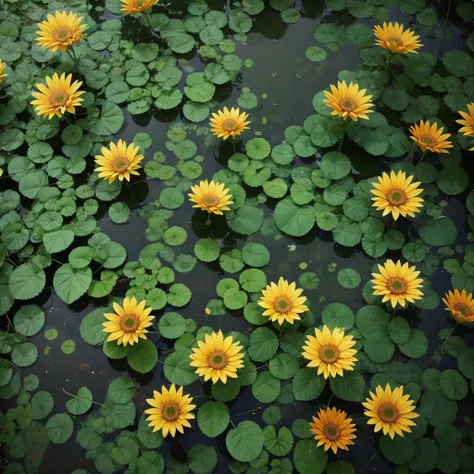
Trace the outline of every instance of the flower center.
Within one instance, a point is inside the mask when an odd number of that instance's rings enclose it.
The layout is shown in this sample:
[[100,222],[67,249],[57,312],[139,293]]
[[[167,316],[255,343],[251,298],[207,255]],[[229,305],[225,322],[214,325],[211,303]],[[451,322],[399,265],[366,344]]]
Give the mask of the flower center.
[[340,352],[338,348],[333,345],[329,344],[321,346],[319,353],[320,358],[324,363],[329,364],[335,363],[339,358]]
[[454,309],[458,312],[463,316],[470,316],[471,314],[471,308],[467,305],[463,303],[458,303],[454,305]]
[[396,407],[391,403],[383,403],[379,408],[378,413],[380,420],[386,423],[392,423],[396,421],[398,417],[398,411]]
[[65,42],[71,38],[72,34],[71,30],[67,27],[57,29],[54,33],[55,40],[61,42]]
[[214,369],[222,369],[227,366],[228,361],[228,357],[224,352],[220,351],[214,351],[209,354],[208,359],[208,365]]
[[291,311],[292,307],[292,305],[291,301],[288,297],[284,296],[277,296],[274,301],[273,304],[273,308],[277,313],[281,313],[285,314]]
[[50,102],[53,107],[64,107],[68,100],[68,95],[65,93],[61,91],[62,92],[53,93],[51,96]]
[[338,426],[334,424],[330,423],[328,423],[324,428],[324,434],[327,439],[331,441],[334,441],[338,439],[340,434],[340,430]]
[[340,105],[343,110],[346,111],[350,112],[354,110],[355,109],[355,105],[354,101],[350,98],[343,98]]
[[128,159],[124,157],[117,157],[112,161],[111,166],[114,172],[121,173],[127,170],[129,166],[130,163]]
[[179,405],[175,402],[169,402],[164,404],[161,411],[161,415],[163,419],[169,422],[175,421],[179,418],[181,410],[180,409]]
[[236,120],[231,118],[227,118],[223,123],[222,126],[226,131],[230,132],[234,131],[238,128],[238,124]]
[[133,314],[125,314],[121,319],[119,323],[120,329],[126,333],[132,333],[134,332],[138,329],[139,325],[139,319],[137,315]]
[[405,293],[407,289],[407,283],[405,279],[401,277],[394,277],[387,280],[387,287],[391,294],[396,294],[396,295]]
[[395,43],[396,45],[401,46],[402,44],[402,43],[399,37],[390,37],[389,40],[389,42]]
[[400,206],[404,204],[408,200],[404,191],[400,189],[391,189],[387,194],[387,199],[391,205]]
[[218,196],[210,194],[208,195],[203,196],[202,200],[206,207],[214,207],[219,203],[219,199]]
[[434,138],[430,135],[423,135],[421,138],[421,142],[427,144],[427,145],[431,145],[435,144],[435,142]]

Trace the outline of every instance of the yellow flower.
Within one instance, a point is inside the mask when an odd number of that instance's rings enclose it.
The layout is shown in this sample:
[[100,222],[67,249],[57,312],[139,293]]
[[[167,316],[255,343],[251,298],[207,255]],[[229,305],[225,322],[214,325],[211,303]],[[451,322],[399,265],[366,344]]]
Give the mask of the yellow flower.
[[408,216],[415,217],[415,213],[419,213],[423,205],[423,199],[419,197],[423,190],[419,188],[420,182],[412,182],[413,176],[406,176],[406,172],[400,171],[397,174],[392,171],[389,176],[387,173],[383,173],[381,177],[378,177],[378,182],[372,183],[375,189],[371,189],[371,193],[375,196],[371,199],[375,202],[371,205],[379,211],[383,210],[383,217],[391,213],[394,220],[397,220],[400,215],[404,217]]
[[192,186],[191,189],[192,193],[188,194],[191,201],[194,202],[193,208],[199,208],[209,213],[213,213],[218,215],[222,215],[224,211],[230,210],[229,205],[234,203],[231,200],[232,196],[229,192],[229,190],[225,188],[225,185],[217,182],[204,180],[197,185]]
[[127,145],[125,141],[119,140],[117,144],[110,141],[109,148],[102,147],[101,151],[102,155],[94,156],[97,166],[94,171],[99,172],[99,178],[107,179],[110,184],[117,178],[121,181],[125,179],[130,182],[130,175],[138,175],[140,174],[136,171],[142,167],[139,164],[144,157],[143,155],[139,154],[139,147],[133,144]]
[[72,73],[67,76],[64,72],[60,77],[56,72],[52,77],[46,77],[46,85],[39,83],[35,86],[40,92],[32,92],[32,96],[36,99],[30,102],[34,107],[37,114],[46,116],[50,119],[55,116],[62,117],[66,111],[75,114],[75,107],[77,107],[82,103],[83,99],[80,96],[85,93],[79,89],[83,82],[76,81],[71,84],[72,80]]
[[310,361],[307,365],[309,367],[318,367],[317,375],[323,374],[324,378],[335,377],[338,375],[343,376],[344,370],[350,371],[354,371],[354,365],[357,360],[354,356],[358,351],[352,348],[356,343],[352,335],[345,336],[344,330],[339,328],[334,328],[332,332],[325,324],[322,330],[315,329],[315,337],[308,334],[302,354],[304,358]]
[[411,134],[410,138],[419,145],[420,149],[424,152],[429,151],[439,153],[448,153],[447,149],[452,148],[452,143],[448,140],[451,135],[450,133],[443,134],[444,130],[443,126],[438,128],[437,123],[430,124],[430,122],[421,120],[419,125],[416,124],[409,129]]
[[373,283],[374,295],[383,296],[382,303],[389,301],[394,309],[398,303],[404,308],[406,301],[413,303],[416,300],[422,299],[423,294],[420,290],[423,280],[418,277],[420,273],[414,266],[411,268],[407,262],[403,266],[400,261],[394,262],[389,259],[383,265],[378,265],[380,273],[371,273],[374,278],[371,282]]
[[224,107],[223,111],[219,111],[217,113],[212,113],[212,118],[210,120],[211,131],[215,136],[224,138],[224,140],[230,137],[234,138],[244,132],[244,130],[249,129],[248,125],[250,124],[247,113],[240,113],[240,108],[233,108],[229,111],[228,107]]
[[417,426],[412,420],[420,416],[414,412],[415,407],[413,401],[409,399],[409,395],[403,395],[403,387],[401,386],[393,390],[388,383],[384,390],[380,385],[376,387],[376,394],[369,392],[371,398],[367,398],[363,405],[367,409],[364,413],[369,419],[368,424],[375,425],[374,432],[382,430],[384,435],[388,434],[393,439],[396,433],[403,438],[404,432],[411,432],[410,426]]
[[120,10],[126,15],[131,15],[137,13],[141,13],[145,12],[150,9],[157,4],[159,0],[121,0],[122,5]]
[[225,384],[228,377],[233,378],[237,378],[237,370],[244,366],[242,359],[245,355],[241,352],[243,347],[234,342],[232,335],[224,339],[223,334],[220,330],[219,332],[205,335],[205,342],[198,341],[199,348],[191,349],[194,353],[190,355],[191,361],[190,366],[197,368],[195,373],[204,377],[204,381],[212,380],[212,384],[220,381]]
[[144,413],[148,415],[149,427],[153,428],[153,433],[162,429],[162,435],[165,437],[170,433],[173,438],[177,431],[184,433],[183,427],[191,427],[188,420],[196,418],[191,412],[197,406],[190,403],[194,400],[187,394],[183,396],[183,387],[179,387],[178,391],[173,383],[169,390],[163,385],[161,393],[157,391],[153,391],[153,398],[145,400],[152,408],[145,409]]
[[39,30],[37,33],[38,37],[36,40],[40,46],[53,52],[60,50],[64,52],[71,46],[87,36],[82,32],[87,28],[87,24],[80,23],[84,19],[74,12],[56,11],[55,14],[48,14],[46,20],[38,24]]
[[[461,111],[457,112],[464,118],[455,121],[458,123],[464,126],[458,131],[468,137],[474,137],[474,102],[467,105],[469,113]],[[469,150],[474,152],[474,147]]]
[[393,24],[384,22],[382,28],[379,24],[374,27],[374,33],[378,40],[376,44],[394,53],[402,54],[409,53],[418,53],[415,51],[423,45],[418,41],[420,36],[415,36],[414,32],[409,29],[405,30],[402,24],[396,23]]
[[296,320],[301,320],[299,314],[308,310],[308,307],[304,304],[307,300],[306,296],[301,296],[303,289],[297,289],[295,282],[291,283],[281,277],[277,284],[271,282],[262,292],[262,296],[258,303],[258,305],[265,309],[263,316],[269,317],[271,321],[277,321],[281,325],[286,321],[291,324]]
[[0,58],[0,84],[2,84],[4,78],[8,76],[8,74],[4,73],[4,71],[6,67],[6,63],[4,63]]
[[126,297],[123,302],[123,307],[116,303],[112,303],[115,313],[105,313],[104,315],[107,320],[103,325],[104,327],[103,331],[109,334],[106,341],[112,341],[116,340],[118,345],[124,345],[138,343],[139,339],[147,339],[145,334],[148,332],[146,328],[152,325],[153,316],[149,316],[152,308],[145,308],[146,303],[145,299],[138,304],[135,298],[131,298]]
[[346,412],[331,407],[326,409],[320,409],[316,417],[313,417],[313,422],[309,423],[311,427],[310,431],[315,435],[314,439],[318,441],[317,447],[324,445],[324,450],[327,451],[331,448],[336,455],[338,448],[348,451],[348,445],[352,445],[356,444],[352,440],[357,437],[353,434],[355,431],[355,424],[352,423],[352,418],[348,417]]
[[348,86],[344,80],[343,82],[338,82],[338,86],[330,85],[331,92],[324,91],[326,98],[322,101],[332,109],[331,115],[337,115],[345,119],[350,118],[356,122],[359,118],[368,119],[367,113],[374,112],[369,108],[373,107],[373,103],[369,100],[373,97],[370,95],[365,95],[366,89],[359,90],[358,84],[351,82]]
[[474,323],[474,303],[472,293],[467,293],[465,289],[460,292],[458,289],[454,289],[454,292],[448,291],[443,299],[446,306],[446,310],[450,311],[455,320],[459,323]]

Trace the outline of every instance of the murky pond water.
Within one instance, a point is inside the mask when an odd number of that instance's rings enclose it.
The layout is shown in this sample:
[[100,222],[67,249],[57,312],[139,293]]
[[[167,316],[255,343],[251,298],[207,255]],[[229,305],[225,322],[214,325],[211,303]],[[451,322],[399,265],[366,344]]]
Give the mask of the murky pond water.
[[[296,473],[439,472],[474,472],[472,413],[474,338],[468,319],[474,320],[474,308],[464,301],[464,319],[445,310],[444,295],[453,288],[474,293],[474,194],[472,186],[472,139],[458,132],[460,115],[474,99],[474,4],[417,0],[325,0],[161,1],[145,12],[122,16],[120,0],[5,3],[0,6],[0,58],[6,65],[0,100],[0,312],[2,320],[0,373],[2,469],[5,473],[253,473]],[[209,334],[220,330],[242,346],[243,366],[228,383],[204,381],[190,365],[192,350]],[[413,430],[394,437],[374,431],[362,402],[388,385],[393,389],[402,385],[418,413]],[[423,206],[417,216],[394,219],[371,206],[375,179],[391,170],[413,176],[423,190]],[[154,392],[171,385],[182,386],[196,406],[190,428],[166,438],[148,428],[144,413]],[[326,380],[303,354],[306,337],[323,328],[340,328],[354,338],[355,364]],[[146,301],[155,319],[146,339],[125,348],[106,340],[103,317],[127,296]],[[57,72],[71,74],[85,92],[82,105],[64,118],[40,118],[30,103],[37,84]],[[422,279],[422,297],[395,309],[373,293],[373,274],[389,259],[414,266]],[[58,10],[76,11],[88,25],[87,34],[63,53],[53,53],[36,44],[36,25]],[[266,286],[282,277],[302,289],[307,309],[294,324],[271,322],[258,303]],[[144,156],[139,174],[124,182],[98,179],[94,157],[119,138],[139,146]],[[372,96],[373,111],[356,122],[332,116],[323,92],[340,81],[357,83]],[[317,446],[309,422],[329,407],[343,410],[356,426],[354,444],[338,444],[337,454]],[[224,183],[234,201],[222,216],[192,208],[187,193],[203,179]],[[398,21],[421,37],[416,53],[394,54],[375,44],[373,26]],[[236,106],[249,115],[250,127],[231,141],[212,136],[209,125],[212,112]],[[446,153],[424,152],[410,137],[410,127],[428,119],[451,134]],[[134,8],[148,7],[150,2],[125,1]],[[407,38],[388,38],[395,45]]]

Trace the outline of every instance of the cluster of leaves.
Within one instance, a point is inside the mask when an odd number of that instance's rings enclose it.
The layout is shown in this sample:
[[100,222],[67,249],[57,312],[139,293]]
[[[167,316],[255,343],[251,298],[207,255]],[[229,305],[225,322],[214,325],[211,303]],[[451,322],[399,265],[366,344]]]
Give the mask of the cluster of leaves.
[[[0,333],[0,353],[10,356],[0,364],[0,398],[16,399],[16,406],[0,416],[1,440],[11,461],[6,474],[37,470],[49,443],[64,444],[74,435],[73,417],[82,417],[76,440],[101,474],[126,470],[130,473],[168,472],[211,473],[219,461],[213,439],[224,435],[232,472],[308,473],[354,473],[354,466],[344,461],[329,462],[329,456],[312,439],[307,419],[296,418],[290,428],[283,423],[281,409],[316,400],[327,390],[343,402],[359,404],[378,385],[402,386],[419,405],[416,429],[402,439],[380,438],[382,456],[405,471],[473,471],[472,431],[457,422],[457,403],[473,391],[473,352],[459,336],[451,337],[444,348],[458,370],[421,369],[416,362],[428,354],[428,337],[402,314],[391,318],[367,282],[361,290],[366,304],[355,311],[342,303],[330,302],[319,315],[309,310],[295,326],[270,325],[256,302],[268,281],[277,279],[270,271],[271,256],[264,239],[298,238],[330,231],[337,245],[362,250],[370,258],[399,255],[418,266],[424,277],[424,298],[416,305],[422,309],[438,308],[440,301],[429,280],[441,266],[452,275],[452,287],[474,291],[474,247],[457,245],[457,227],[445,212],[449,199],[465,192],[470,182],[460,163],[467,141],[458,135],[449,154],[434,162],[394,164],[391,169],[405,171],[423,183],[424,210],[407,235],[371,207],[370,180],[359,179],[357,158],[383,157],[397,161],[411,149],[403,128],[423,118],[452,125],[454,114],[474,98],[473,54],[458,50],[445,52],[440,59],[428,52],[394,59],[395,79],[383,67],[386,55],[374,45],[371,29],[357,19],[390,20],[390,9],[398,6],[428,32],[443,37],[436,12],[422,0],[325,0],[331,16],[347,10],[351,24],[320,23],[313,32],[318,45],[305,50],[308,60],[322,62],[346,43],[360,49],[361,65],[339,74],[341,80],[357,82],[369,91],[380,112],[348,129],[348,138],[357,145],[334,151],[344,132],[340,120],[331,116],[320,91],[313,98],[314,113],[300,125],[287,126],[282,143],[273,146],[262,136],[238,143],[224,168],[213,174],[213,179],[227,185],[234,199],[230,212],[212,223],[226,228],[221,235],[193,216],[200,237],[193,235],[179,222],[190,186],[204,177],[204,161],[191,134],[202,137],[206,148],[217,148],[205,125],[200,126],[217,104],[216,93],[241,80],[242,68],[253,66],[235,52],[265,7],[263,0],[235,1],[227,13],[211,9],[205,1],[191,1],[183,13],[166,9],[147,16],[153,30],[149,41],[138,44],[124,38],[123,22],[117,18],[94,22],[84,2],[67,2],[89,23],[88,38],[77,45],[78,69],[66,54],[46,52],[34,44],[34,25],[59,4],[27,3],[19,16],[14,8],[3,8],[0,26],[0,58],[8,63],[4,103],[0,104],[0,165],[5,168],[12,186],[0,195],[0,315],[8,314],[15,302],[33,299],[50,286],[67,305],[86,295],[95,298],[108,297],[108,304],[88,313],[80,323],[80,336],[91,345],[100,345],[109,359],[125,359],[132,370],[144,374],[161,367],[163,380],[187,387],[199,379],[189,365],[191,348],[215,330],[173,311],[185,311],[192,298],[191,290],[176,277],[210,266],[224,275],[216,286],[216,296],[206,304],[210,317],[241,313],[251,330],[229,332],[244,348],[246,359],[237,379],[211,385],[211,400],[197,403],[197,426],[212,444],[195,444],[187,453],[187,463],[156,451],[167,448],[160,433],[151,433],[142,414],[137,427],[136,385],[124,376],[110,382],[103,404],[96,402],[86,385],[70,396],[63,412],[53,413],[54,397],[40,387],[36,374],[22,378],[17,370],[31,366],[38,358],[37,346],[26,339],[40,333],[46,324],[43,309],[30,303],[14,312],[10,332]],[[109,219],[116,224],[127,223],[131,209],[122,201],[122,183],[98,181],[88,160],[122,128],[125,108],[133,116],[158,109],[180,111],[188,122],[170,125],[165,146],[169,155],[158,151],[145,165],[146,178],[160,181],[160,197],[137,211],[147,224],[146,237],[151,243],[142,249],[136,261],[126,263],[126,250],[103,233],[97,223],[107,206]],[[27,106],[32,86],[57,70],[78,73],[84,78],[86,114],[71,125],[37,118]],[[304,338],[322,324],[343,328],[357,340],[358,360],[355,370],[328,382],[306,366],[301,354]],[[126,295],[146,300],[156,317],[153,335],[130,348],[106,341],[104,312],[112,312],[112,290],[122,277],[130,282]],[[247,421],[233,425],[228,403],[235,399],[248,386],[257,406],[266,405],[261,422]],[[270,0],[269,7],[279,12],[284,23],[296,23],[301,16],[293,0]],[[317,299],[318,274],[310,268],[297,279],[312,303]],[[361,285],[361,275],[350,267],[337,272],[337,283],[350,291]],[[255,109],[259,98],[244,87],[236,101],[241,108]],[[474,240],[474,192],[466,198],[470,241]],[[144,150],[153,144],[150,135],[138,132],[132,140]],[[106,10],[120,15],[120,0],[105,0]],[[200,72],[188,62],[196,51],[204,65]],[[465,19],[472,13],[466,1],[455,9]],[[64,341],[63,353],[74,352],[74,341]],[[158,341],[172,349],[157,351]],[[473,33],[466,43],[474,51]],[[47,339],[57,337],[50,328]]]

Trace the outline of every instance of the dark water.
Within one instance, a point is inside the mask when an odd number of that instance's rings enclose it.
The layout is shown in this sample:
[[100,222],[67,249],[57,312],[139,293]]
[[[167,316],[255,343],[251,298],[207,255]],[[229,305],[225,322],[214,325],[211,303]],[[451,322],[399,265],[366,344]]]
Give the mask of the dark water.
[[[356,47],[344,46],[336,52],[329,52],[327,60],[321,63],[312,63],[305,58],[304,51],[314,44],[313,34],[314,26],[321,22],[348,21],[345,12],[332,14],[321,7],[322,2],[308,0],[296,3],[304,18],[294,25],[283,24],[278,13],[269,8],[259,15],[245,46],[237,44],[239,57],[253,60],[253,68],[243,68],[243,84],[260,98],[258,108],[252,110],[252,131],[261,131],[272,146],[282,143],[284,129],[290,125],[300,125],[313,111],[312,96],[337,80],[337,74],[344,69],[350,70],[360,61]],[[62,390],[74,393],[85,384],[92,391],[95,401],[103,401],[109,381],[126,373],[140,385],[134,398],[139,415],[145,408],[144,400],[164,383],[162,365],[158,364],[152,373],[140,375],[128,368],[126,362],[109,360],[102,354],[102,348],[94,348],[84,342],[79,333],[80,320],[94,308],[87,296],[68,306],[51,291],[34,303],[43,305],[47,316],[45,328],[31,340],[38,348],[40,357],[33,367],[21,370],[24,376],[34,372],[40,379],[40,389],[49,391],[55,399],[54,412],[63,411],[64,403],[70,399]],[[280,275],[291,280],[297,279],[300,273],[299,263],[307,263],[307,270],[319,274],[320,283],[317,289],[307,292],[317,324],[323,307],[330,302],[345,303],[356,312],[363,304],[361,286],[352,290],[338,291],[337,272],[328,272],[328,265],[335,264],[338,270],[345,267],[356,268],[364,282],[368,280],[374,261],[359,250],[345,248],[333,243],[331,233],[315,230],[301,240],[286,237],[276,240],[259,235],[251,238],[262,243],[271,251],[271,262],[265,269],[267,275]],[[158,199],[161,186],[159,180],[146,180],[143,172],[116,200],[126,202],[133,211],[127,225],[117,226],[110,221],[106,213],[108,204],[101,204],[104,217],[98,222],[104,232],[127,249],[127,261],[137,260],[142,248],[150,243],[145,237],[146,223],[138,214],[141,207]],[[192,317],[199,327],[207,325],[217,329],[247,332],[249,325],[238,311],[220,316],[205,316],[205,304],[215,296],[215,285],[225,275],[217,264],[205,264],[198,261],[192,272],[179,274],[179,280],[192,290],[193,298],[190,304],[177,311],[185,317]],[[170,226],[178,225],[187,229],[188,238],[181,251],[192,254],[195,242],[202,237],[224,237],[224,244],[230,248],[240,248],[247,238],[227,231],[224,219],[213,219],[214,226],[205,226],[202,216],[192,210],[190,203],[186,203],[169,221]],[[348,404],[357,424],[357,442],[348,452],[338,451],[338,459],[351,461],[357,472],[394,472],[394,467],[379,454],[367,465],[378,448],[372,428],[366,425],[362,413],[353,413],[353,404]],[[137,132],[147,132],[154,142],[145,155],[150,159],[154,152],[165,150],[166,134],[171,124],[181,120],[179,110],[133,117],[125,111],[126,121],[118,136],[129,142]],[[411,327],[418,327],[427,335],[430,347],[421,365],[446,368],[456,365],[453,358],[443,359],[439,365],[428,358],[439,346],[437,333],[443,328],[452,327],[441,304],[436,310],[422,311],[414,307],[397,313],[408,317]],[[85,459],[85,451],[77,444],[73,435],[65,445],[49,445],[39,473],[69,473],[78,468],[96,472],[92,461]],[[215,444],[219,457],[215,473],[227,473],[229,458],[225,446],[225,434],[214,440],[202,437],[195,422],[184,437],[166,440],[160,451],[169,452],[178,459],[185,459],[185,452],[198,443]],[[239,397],[228,404],[234,425],[246,419],[260,421],[264,406],[254,399],[249,386],[242,388]],[[362,178],[373,176],[390,165],[364,152],[348,141],[343,149]],[[198,153],[204,155],[202,180],[208,178],[224,166],[232,152],[230,144],[223,144],[214,150],[206,149],[200,137],[191,137],[198,145]],[[284,426],[290,427],[295,418],[309,419],[321,405],[327,403],[331,393],[328,386],[316,402],[281,405]],[[441,54],[449,50],[465,48],[464,28],[452,24],[448,27],[452,35],[449,39],[423,38],[424,51]],[[465,201],[466,193],[449,199],[447,214],[456,222],[458,229],[458,244],[468,244],[465,235],[467,231]],[[442,295],[450,285],[450,274],[440,270],[431,278],[433,289]],[[235,104],[239,93],[238,87],[225,86],[218,93],[227,104]],[[211,393],[209,384],[196,383],[186,388],[194,397]],[[61,342],[72,338],[76,343],[76,352],[66,356],[61,352]],[[44,329],[57,328],[59,336],[54,342],[44,339]],[[409,17],[397,9],[392,9],[391,20],[406,21]],[[133,20],[126,19],[125,24],[125,37],[134,35]],[[469,345],[473,343],[472,331],[461,329],[457,334],[463,336]],[[122,297],[127,288],[126,282],[114,288],[113,295]],[[170,347],[159,341],[160,361],[164,360]],[[314,167],[314,160],[296,159],[296,165]],[[459,418],[469,412],[469,405],[458,403]],[[271,216],[273,206],[270,198],[265,209],[266,216]],[[199,71],[200,61],[197,56],[189,60]],[[210,2],[215,9],[220,9],[223,2]],[[338,408],[347,409],[344,402],[338,400]],[[147,33],[143,32],[139,39],[147,42]],[[439,13],[442,18],[445,7],[440,5]],[[101,409],[94,404],[92,414]],[[297,248],[292,252],[288,247],[294,244]],[[158,318],[163,311],[153,312]],[[173,8],[179,9],[179,5],[173,2]],[[370,25],[372,21],[360,20]]]

